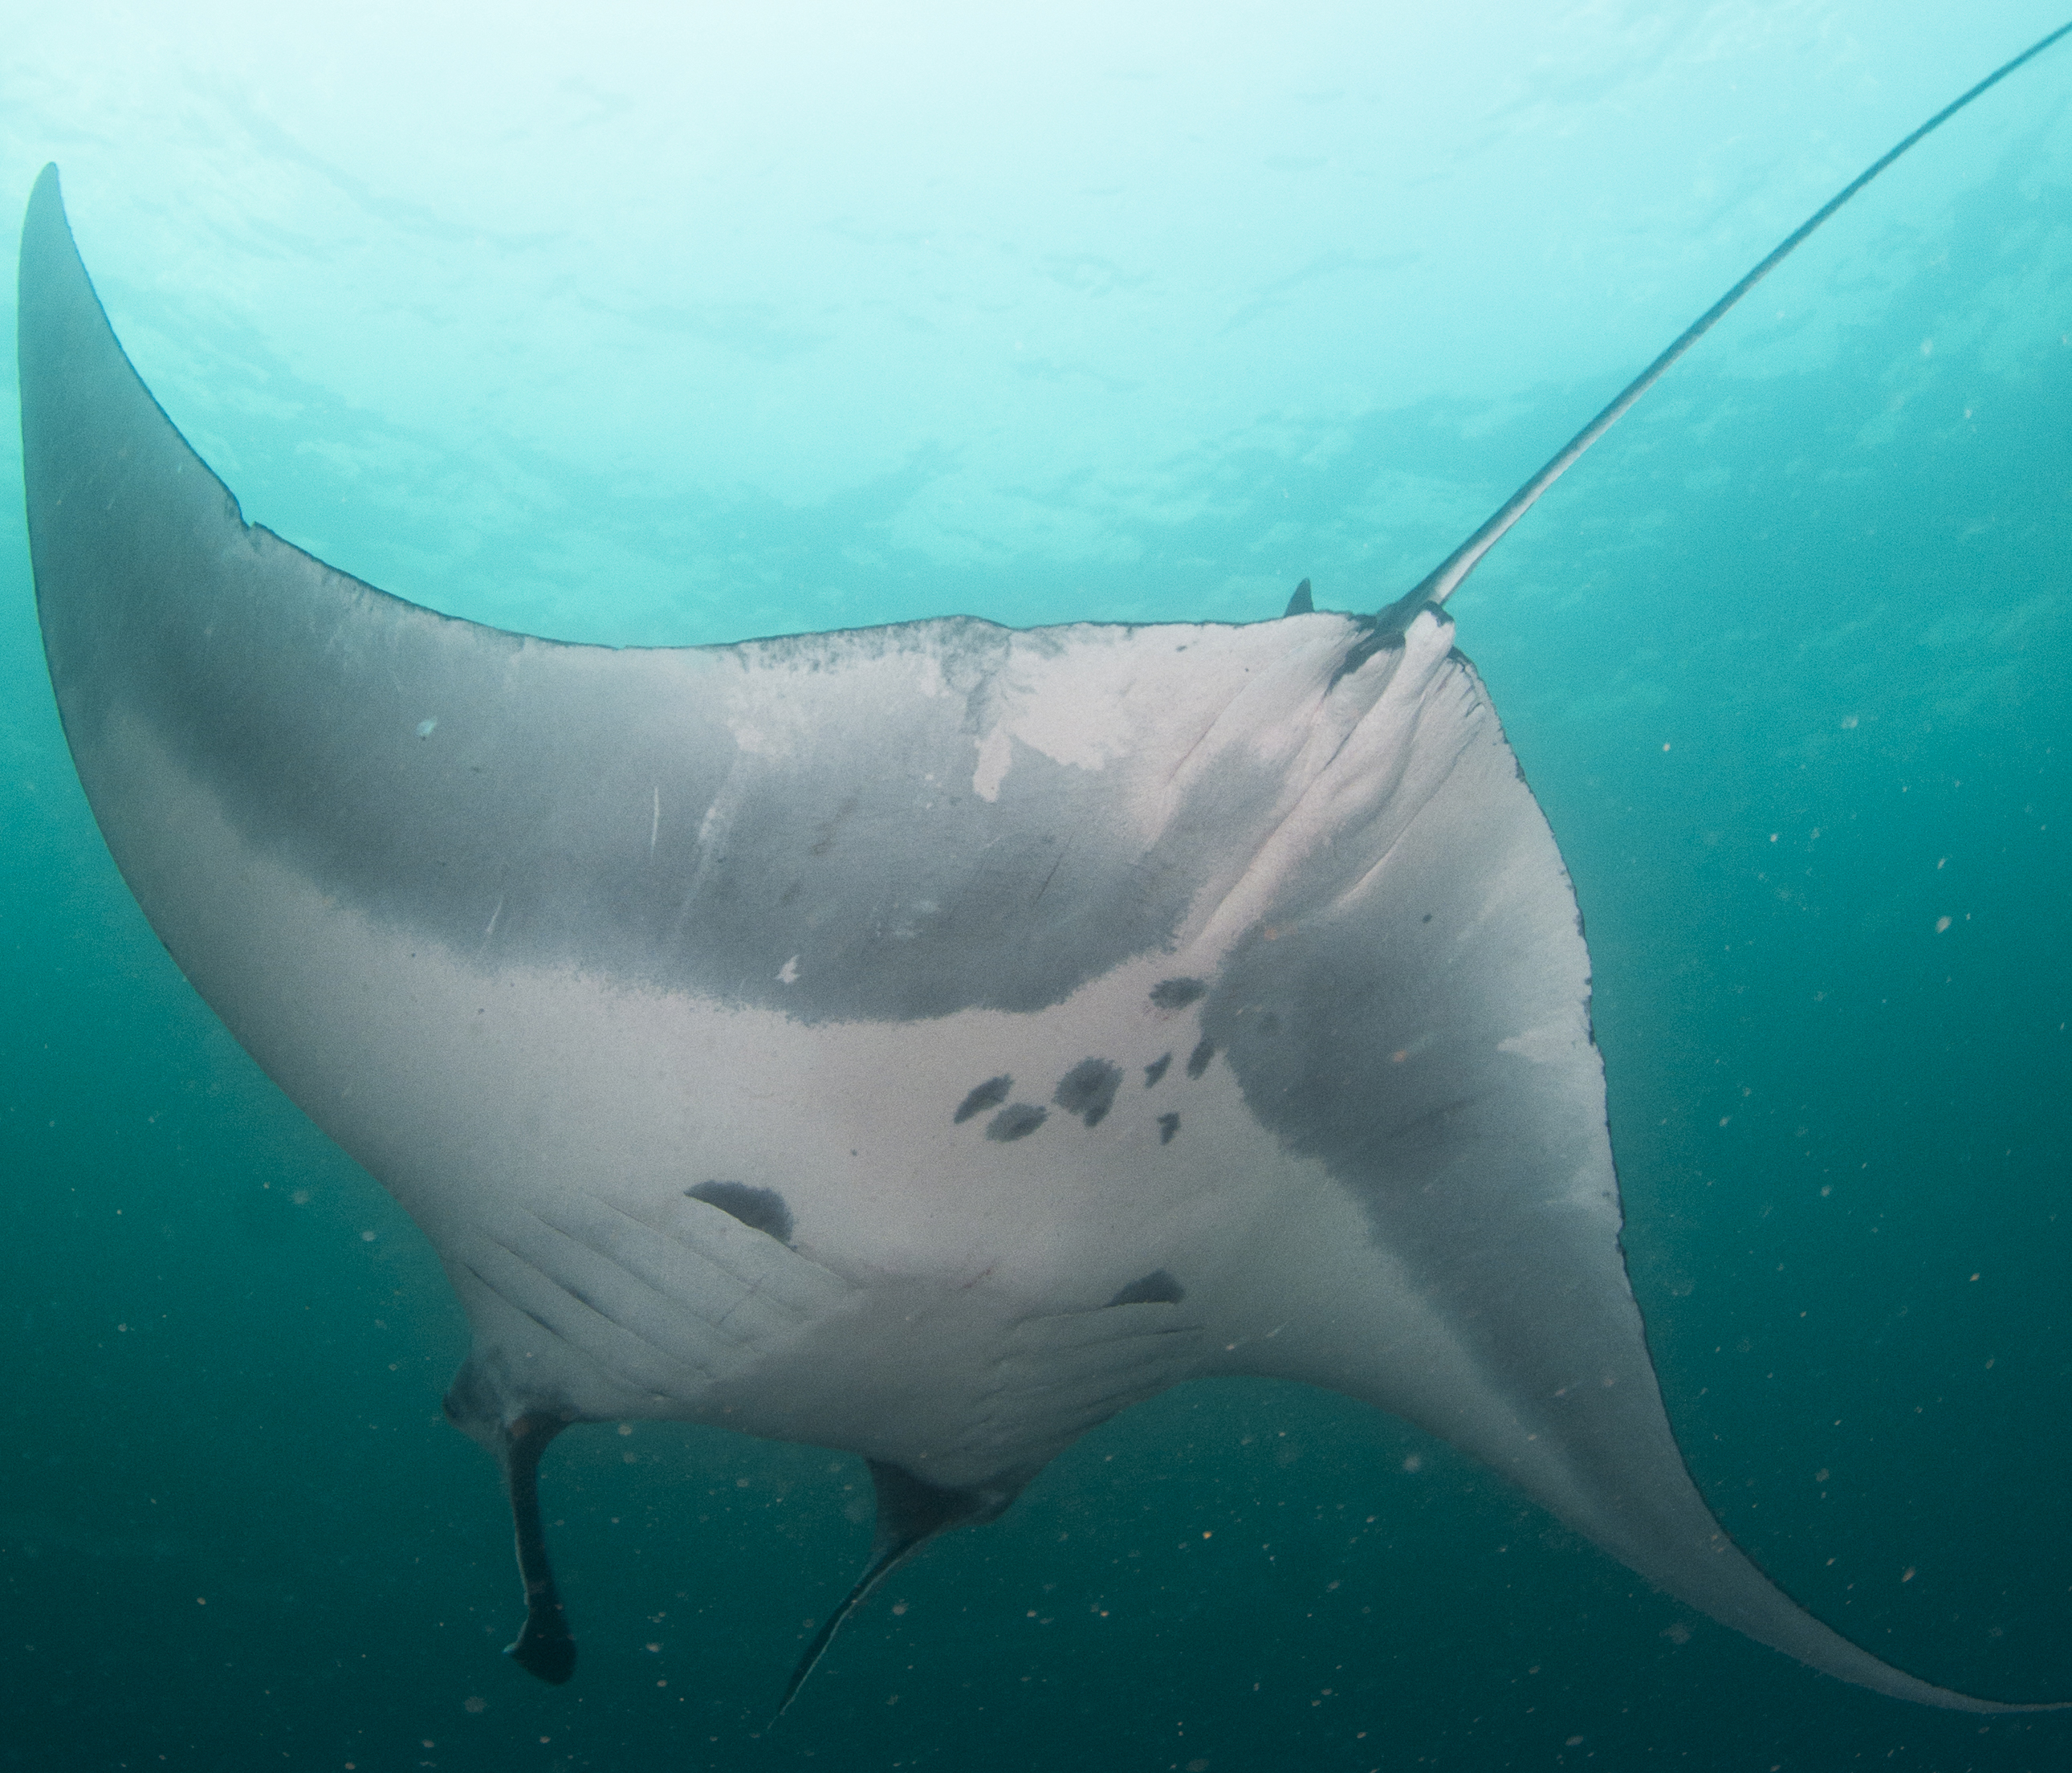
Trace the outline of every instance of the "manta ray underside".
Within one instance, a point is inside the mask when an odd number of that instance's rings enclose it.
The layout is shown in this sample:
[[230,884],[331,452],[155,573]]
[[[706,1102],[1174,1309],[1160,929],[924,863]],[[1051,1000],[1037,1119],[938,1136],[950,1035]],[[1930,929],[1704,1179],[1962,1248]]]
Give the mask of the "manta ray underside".
[[21,385],[29,525],[49,672],[80,776],[122,875],[183,973],[269,1075],[410,1212],[437,1249],[475,1332],[448,1412],[504,1462],[530,1605],[516,1656],[549,1680],[574,1668],[532,1492],[540,1450],[568,1424],[639,1417],[697,1421],[861,1454],[878,1485],[874,1577],[939,1528],[993,1517],[1074,1438],[1135,1401],[1196,1374],[1293,1378],[1371,1401],[1472,1454],[1659,1587],[1811,1667],[1888,1695],[1979,1712],[2007,1710],[1893,1669],[1794,1606],[1727,1539],[1688,1478],[1663,1410],[1626,1271],[1583,934],[1556,843],[1437,599],[1415,594],[1377,621],[1311,612],[1252,625],[1068,626],[1019,633],[968,619],[672,651],[561,645],[442,617],[341,574],[243,517],[127,363],[74,248],[52,167],[31,198],[21,255]]

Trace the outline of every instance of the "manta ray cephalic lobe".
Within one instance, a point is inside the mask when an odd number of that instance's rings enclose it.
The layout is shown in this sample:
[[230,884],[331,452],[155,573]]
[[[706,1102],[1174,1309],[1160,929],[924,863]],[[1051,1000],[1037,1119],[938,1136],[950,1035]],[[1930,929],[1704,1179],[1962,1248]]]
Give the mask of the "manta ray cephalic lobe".
[[1726,1538],[1686,1473],[1661,1401],[1619,1246],[1620,1213],[1577,903],[1556,846],[1442,606],[1484,552],[1680,352],[1860,184],[2025,55],[1910,137],[1762,261],[1420,586],[1373,619],[1315,612],[1305,586],[1276,622],[1009,629],[964,617],[705,648],[630,651],[556,644],[440,616],[338,573],[243,516],[138,380],[100,308],[47,167],[31,196],[22,245],[20,331],[25,475],[39,607],[51,681],[82,783],[122,875],[184,974],[281,1088],[407,1208],[438,1251],[474,1331],[447,1412],[502,1462],[528,1602],[515,1656],[547,1680],[569,1678],[575,1649],[549,1566],[534,1486],[541,1450],[572,1423],[667,1417],[853,1451],[870,1462],[879,1507],[871,1564],[795,1672],[787,1702],[850,1607],[902,1557],[943,1528],[993,1519],[1061,1449],[1126,1406],[1196,1375],[1292,1378],[1372,1401],[1472,1454],[1662,1590],[1815,1668],[1885,1694],[1981,1713],[2020,1709],[1938,1688],[1881,1662],[1794,1605]]

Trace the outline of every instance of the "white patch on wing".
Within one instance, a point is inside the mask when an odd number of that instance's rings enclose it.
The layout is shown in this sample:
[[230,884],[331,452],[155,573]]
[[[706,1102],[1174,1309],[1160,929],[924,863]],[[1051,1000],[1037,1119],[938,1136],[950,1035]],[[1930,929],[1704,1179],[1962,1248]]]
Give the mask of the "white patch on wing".
[[1009,768],[1014,741],[1058,764],[1096,773],[1120,767],[1128,778],[1117,792],[1133,805],[1138,837],[1155,839],[1177,803],[1166,789],[1198,745],[1258,681],[1260,659],[1272,655],[1253,629],[1208,627],[1171,630],[1174,648],[1188,660],[1184,673],[1167,668],[1172,653],[1146,657],[1140,631],[1088,627],[1019,636],[992,681],[991,722],[980,739],[974,791],[994,800]]
[[1009,769],[1012,757],[1012,737],[1005,722],[994,727],[978,744],[977,761],[972,782],[973,792],[988,802],[997,802],[1001,786]]
[[1546,1023],[1498,1042],[1498,1051],[1520,1056],[1536,1064],[1560,1065],[1572,1061],[1581,1033],[1572,1022]]
[[1248,690],[1212,733],[1194,749],[1198,755],[1241,744],[1281,780],[1272,823],[1235,877],[1213,882],[1197,905],[1194,927],[1183,939],[1184,950],[1219,959],[1342,834],[1387,814],[1391,825],[1383,859],[1443,782],[1457,753],[1441,745],[1413,743],[1430,705],[1432,685],[1448,667],[1452,627],[1424,613],[1412,622],[1400,650],[1376,653],[1355,672],[1331,681],[1334,656],[1330,652],[1289,659]]

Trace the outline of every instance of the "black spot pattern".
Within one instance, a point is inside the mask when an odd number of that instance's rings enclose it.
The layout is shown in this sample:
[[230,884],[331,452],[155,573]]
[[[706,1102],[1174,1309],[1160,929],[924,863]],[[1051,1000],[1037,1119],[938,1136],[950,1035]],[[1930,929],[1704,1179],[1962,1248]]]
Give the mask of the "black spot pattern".
[[1001,1142],[1009,1142],[1024,1137],[1041,1126],[1047,1117],[1047,1109],[1039,1105],[1018,1102],[1001,1110],[989,1123],[985,1132],[987,1138]]
[[685,1191],[687,1195],[719,1208],[745,1224],[789,1245],[793,1229],[793,1216],[782,1195],[775,1190],[732,1181],[709,1180]]
[[1167,1271],[1162,1269],[1153,1271],[1120,1289],[1108,1302],[1109,1306],[1146,1303],[1179,1303],[1186,1298],[1185,1288]]
[[1164,981],[1154,986],[1149,994],[1150,1001],[1154,1006],[1162,1010],[1177,1010],[1193,1003],[1206,994],[1208,987],[1204,981],[1195,977],[1176,977]]
[[1079,1114],[1088,1128],[1096,1125],[1109,1112],[1122,1078],[1120,1068],[1104,1059],[1089,1058],[1079,1062],[1060,1082],[1053,1096],[1054,1103],[1067,1113]]
[[1169,1112],[1157,1117],[1161,1145],[1170,1143],[1179,1129],[1180,1117],[1177,1112]]
[[1004,1074],[989,1080],[973,1088],[965,1097],[953,1115],[953,1124],[961,1124],[988,1109],[995,1107],[1005,1100],[1012,1087],[1012,1076]]
[[1190,1079],[1198,1079],[1202,1076],[1215,1055],[1216,1049],[1213,1042],[1205,1037],[1194,1047],[1187,1061],[1186,1073]]
[[1145,1087],[1148,1088],[1156,1086],[1162,1079],[1171,1063],[1173,1055],[1170,1051],[1145,1068]]

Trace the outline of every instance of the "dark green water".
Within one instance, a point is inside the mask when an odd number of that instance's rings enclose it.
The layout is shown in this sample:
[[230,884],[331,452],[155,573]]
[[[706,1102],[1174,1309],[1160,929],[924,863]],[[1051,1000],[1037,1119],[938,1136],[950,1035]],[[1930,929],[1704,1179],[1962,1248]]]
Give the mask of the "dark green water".
[[[438,1418],[465,1329],[426,1245],[375,1185],[302,1121],[188,991],[115,876],[70,770],[40,664],[19,506],[0,538],[0,1321],[10,1428],[0,1468],[0,1768],[1195,1768],[2056,1769],[2072,1764],[2072,1722],[1941,1715],[1840,1686],[1668,1602],[1445,1448],[1359,1405],[1266,1384],[1194,1384],[1116,1419],[1059,1458],[1001,1522],[933,1545],[860,1614],[780,1726],[764,1723],[796,1651],[859,1567],[869,1536],[861,1465],[828,1453],[652,1425],[565,1436],[542,1479],[585,1666],[565,1690],[536,1686],[497,1655],[518,1619],[507,1526],[490,1462]],[[2061,56],[2000,96],[1992,125],[1808,251],[1802,278],[1708,343],[1509,541],[1453,607],[1571,866],[1589,930],[1632,1273],[1672,1421],[1720,1519],[1791,1594],[1873,1652],[1942,1684],[2004,1698],[2072,1697],[2072,66]],[[1621,380],[1545,362],[1503,401],[1439,393],[1167,457],[1162,493],[1108,509],[1070,480],[993,483],[1063,524],[1104,510],[1108,541],[1041,546],[1032,565],[915,543],[903,525],[957,463],[956,450],[816,499],[731,486],[691,505],[600,456],[584,486],[511,444],[489,494],[426,454],[365,502],[311,441],[380,443],[382,423],[230,325],[168,348],[185,313],[110,228],[110,309],[145,368],[208,358],[220,397],[173,409],[261,518],[402,593],[582,637],[684,640],[964,610],[1019,622],[1116,615],[1264,618],[1305,572],[1328,607],[1371,607],[1412,579]],[[590,534],[668,529],[697,566],[679,594],[557,549],[569,522]],[[1688,270],[1700,305],[1769,242],[1736,231]],[[1635,319],[1634,364],[1688,315],[1666,307]],[[1021,441],[1026,464],[1083,447],[1064,432]],[[1407,339],[1449,315],[1400,311],[1386,325]],[[1125,410],[1088,381],[1087,425]],[[475,499],[458,541],[441,510]]]

